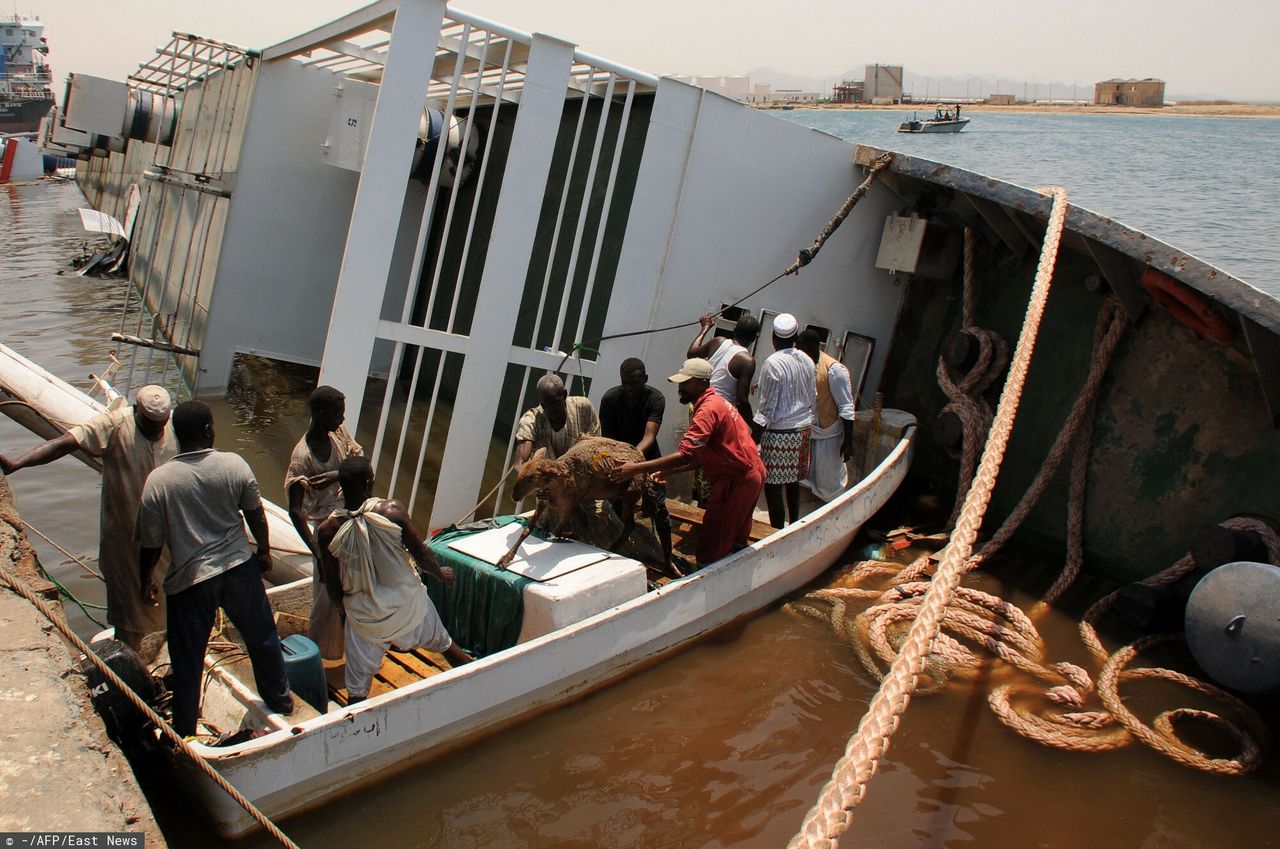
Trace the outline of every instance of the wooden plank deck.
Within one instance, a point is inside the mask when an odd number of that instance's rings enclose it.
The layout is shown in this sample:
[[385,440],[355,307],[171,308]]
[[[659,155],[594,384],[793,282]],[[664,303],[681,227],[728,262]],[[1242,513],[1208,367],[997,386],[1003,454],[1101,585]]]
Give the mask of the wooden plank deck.
[[[421,649],[416,649],[410,652],[388,651],[370,689],[370,697],[401,688],[441,673],[452,667],[441,655]],[[342,675],[343,666],[326,668],[326,674],[330,699],[341,706],[348,705],[348,695]]]
[[[672,518],[695,527],[701,526],[705,512],[702,508],[672,499],[668,499],[667,504],[668,511]],[[765,523],[753,520],[752,526],[749,534],[749,541],[755,542],[773,533],[776,529]]]

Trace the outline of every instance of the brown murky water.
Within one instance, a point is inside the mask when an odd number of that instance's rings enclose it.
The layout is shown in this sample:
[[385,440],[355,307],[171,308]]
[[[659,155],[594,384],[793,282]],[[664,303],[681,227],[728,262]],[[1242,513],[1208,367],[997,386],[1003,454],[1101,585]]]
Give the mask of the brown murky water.
[[[620,683],[313,811],[280,823],[290,836],[305,847],[383,846],[388,847],[782,847],[792,837],[871,697],[875,684],[825,623],[787,613],[779,606]],[[993,718],[981,683],[916,698],[842,846],[905,846],[1215,848],[1280,845],[1280,774],[1273,763],[1248,779],[1220,778],[1193,772],[1141,747],[1097,755],[1057,752],[1020,738]],[[102,365],[123,295],[119,284],[55,275],[81,239],[73,209],[84,202],[73,184],[0,187],[0,340],[79,386]],[[307,422],[301,397],[253,386],[216,407],[220,447],[244,453],[270,497],[277,497],[285,457]],[[97,479],[76,461],[66,460],[12,479],[23,516],[75,554],[96,550]],[[220,846],[181,798],[168,793],[163,780],[146,782],[171,846]],[[39,540],[41,559],[74,593],[90,602],[101,602],[98,584]],[[1042,627],[1053,659],[1081,658],[1073,621],[1054,614]],[[36,439],[6,419],[0,419],[0,451],[22,450]],[[1135,704],[1183,705],[1174,694],[1131,686]],[[259,835],[234,846],[270,846],[273,841]],[[72,610],[77,627],[90,632],[93,624]]]

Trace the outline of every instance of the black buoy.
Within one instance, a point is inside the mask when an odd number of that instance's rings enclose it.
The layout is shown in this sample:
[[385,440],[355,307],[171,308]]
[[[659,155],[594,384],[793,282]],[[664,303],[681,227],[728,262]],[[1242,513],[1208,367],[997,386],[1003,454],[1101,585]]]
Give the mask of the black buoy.
[[[103,672],[87,658],[81,662],[94,707],[103,718],[109,735],[119,740],[145,723],[145,717],[119,689],[109,681]],[[148,704],[153,703],[161,689],[137,653],[123,642],[111,639],[92,642],[91,648],[105,664]]]

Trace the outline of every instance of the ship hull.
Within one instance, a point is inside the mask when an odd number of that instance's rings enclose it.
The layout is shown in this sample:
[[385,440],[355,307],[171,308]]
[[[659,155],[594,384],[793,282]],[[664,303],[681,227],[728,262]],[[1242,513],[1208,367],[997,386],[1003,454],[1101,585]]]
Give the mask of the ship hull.
[[33,99],[9,99],[0,94],[0,134],[7,134],[31,132],[38,130],[41,121],[53,107],[54,101],[53,97]]

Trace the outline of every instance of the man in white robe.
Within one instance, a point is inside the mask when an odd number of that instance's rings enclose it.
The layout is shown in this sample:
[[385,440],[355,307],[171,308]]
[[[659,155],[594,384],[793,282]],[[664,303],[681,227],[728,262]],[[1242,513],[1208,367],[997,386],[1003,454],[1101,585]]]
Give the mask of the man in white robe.
[[447,632],[414,564],[450,585],[453,581],[452,570],[437,565],[436,559],[415,530],[404,507],[397,501],[372,498],[374,475],[372,465],[363,457],[351,456],[339,464],[338,477],[344,505],[318,526],[316,537],[325,561],[325,581],[331,600],[344,618],[345,676],[349,704],[367,698],[373,680],[388,648],[406,652],[419,647],[442,654],[454,667],[472,661],[471,657],[455,645]]

